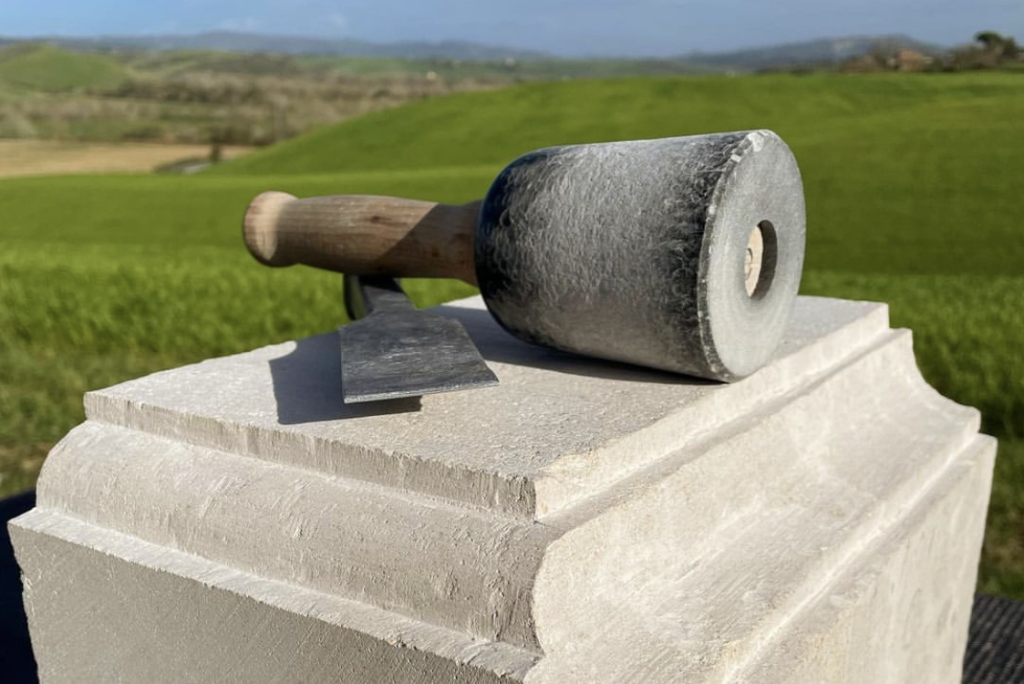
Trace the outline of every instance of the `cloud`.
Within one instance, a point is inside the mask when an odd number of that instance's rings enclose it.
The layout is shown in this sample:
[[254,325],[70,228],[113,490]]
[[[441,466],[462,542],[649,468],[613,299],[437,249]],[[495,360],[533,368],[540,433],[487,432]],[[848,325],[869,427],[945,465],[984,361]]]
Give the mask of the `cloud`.
[[343,29],[348,28],[349,22],[346,16],[336,12],[328,14],[327,23],[338,29]]

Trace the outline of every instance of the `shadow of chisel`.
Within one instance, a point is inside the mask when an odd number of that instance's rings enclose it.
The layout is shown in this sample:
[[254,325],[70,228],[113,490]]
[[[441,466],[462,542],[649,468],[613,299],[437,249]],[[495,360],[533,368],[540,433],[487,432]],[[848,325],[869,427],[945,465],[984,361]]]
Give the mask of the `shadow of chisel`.
[[420,411],[420,400],[416,397],[405,399],[357,404],[345,404],[342,400],[341,371],[337,333],[333,331],[296,341],[294,350],[288,354],[269,361],[273,391],[277,407],[278,424],[293,425],[380,415]]

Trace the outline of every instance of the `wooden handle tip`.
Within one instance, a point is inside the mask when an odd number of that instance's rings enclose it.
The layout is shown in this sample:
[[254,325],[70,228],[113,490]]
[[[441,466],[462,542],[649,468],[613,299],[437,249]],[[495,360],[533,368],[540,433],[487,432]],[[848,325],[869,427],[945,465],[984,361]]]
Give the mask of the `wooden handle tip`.
[[243,224],[243,234],[246,245],[251,254],[260,262],[270,266],[286,266],[294,262],[282,258],[278,253],[278,219],[284,207],[296,199],[293,195],[284,192],[269,191],[260,194],[251,202],[245,213]]

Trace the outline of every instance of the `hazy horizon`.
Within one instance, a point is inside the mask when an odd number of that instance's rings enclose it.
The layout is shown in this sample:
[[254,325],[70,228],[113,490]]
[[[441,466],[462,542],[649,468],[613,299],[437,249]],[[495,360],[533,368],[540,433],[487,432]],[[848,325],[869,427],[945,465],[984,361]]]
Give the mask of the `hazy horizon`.
[[128,0],[96,0],[87,4],[77,0],[18,0],[0,5],[0,35],[13,38],[58,37],[137,36],[225,31],[330,39],[351,39],[377,43],[460,40],[568,56],[609,55],[643,57],[733,50],[827,38],[903,34],[922,41],[948,46],[969,42],[976,31],[993,30],[1024,39],[1024,3],[1014,0],[835,0],[825,3],[813,0],[780,0],[770,5],[749,0],[634,0],[627,9],[607,0],[569,0],[559,3],[522,0],[516,5],[489,6],[464,0],[423,0],[416,3],[385,0],[360,5],[312,0],[178,0],[155,6]]

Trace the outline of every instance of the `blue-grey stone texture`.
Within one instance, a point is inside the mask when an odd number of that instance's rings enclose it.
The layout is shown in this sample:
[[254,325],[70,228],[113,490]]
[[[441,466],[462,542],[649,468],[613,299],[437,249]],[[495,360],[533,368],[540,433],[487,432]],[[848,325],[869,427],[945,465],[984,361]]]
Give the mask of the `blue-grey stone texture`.
[[[805,211],[801,177],[792,151],[774,132],[761,130],[652,140],[554,147],[532,152],[511,163],[497,178],[484,201],[476,239],[476,275],[489,310],[504,328],[523,339],[572,352],[723,381],[742,379],[768,362],[782,338],[799,285],[805,245]],[[753,296],[748,294],[744,275],[750,234],[761,225],[766,250],[761,280]]]

